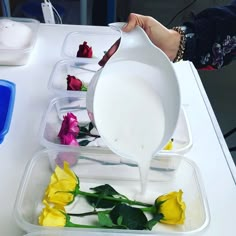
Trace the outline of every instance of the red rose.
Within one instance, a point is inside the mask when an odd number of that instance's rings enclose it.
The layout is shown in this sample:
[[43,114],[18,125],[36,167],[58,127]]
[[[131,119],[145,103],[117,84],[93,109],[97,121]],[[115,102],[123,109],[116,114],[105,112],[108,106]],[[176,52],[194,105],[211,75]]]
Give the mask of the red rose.
[[78,79],[74,76],[72,76],[68,75],[66,79],[67,79],[67,90],[80,91],[81,91],[82,87],[82,85],[83,85],[81,80]]
[[83,44],[79,45],[79,49],[77,53],[77,57],[92,58],[93,53],[92,49],[93,48],[88,46],[86,41],[84,41]]

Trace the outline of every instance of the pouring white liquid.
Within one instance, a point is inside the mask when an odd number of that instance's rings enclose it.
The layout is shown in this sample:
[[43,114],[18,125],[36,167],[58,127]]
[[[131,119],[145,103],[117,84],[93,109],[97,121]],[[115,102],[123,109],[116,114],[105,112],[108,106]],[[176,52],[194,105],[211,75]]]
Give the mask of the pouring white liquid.
[[136,162],[139,166],[142,186],[142,192],[144,192],[149,168],[151,160],[154,154],[160,146],[164,135],[165,125],[164,109],[159,95],[156,82],[159,74],[156,68],[148,65],[133,61],[124,61],[114,63],[114,67],[110,64],[109,71],[113,71],[113,73],[104,73],[97,84],[94,102],[94,116],[97,129],[107,145],[115,152],[121,156]]

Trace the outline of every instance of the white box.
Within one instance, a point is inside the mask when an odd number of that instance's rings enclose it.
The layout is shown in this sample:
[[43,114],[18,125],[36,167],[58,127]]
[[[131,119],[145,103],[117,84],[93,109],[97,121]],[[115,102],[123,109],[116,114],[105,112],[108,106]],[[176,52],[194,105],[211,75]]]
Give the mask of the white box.
[[0,65],[14,65],[12,66],[21,65],[25,65],[28,61],[36,42],[39,25],[39,21],[33,19],[27,18],[23,18],[7,17],[9,18],[4,17],[0,17],[0,20],[7,19],[18,22],[24,24],[30,28],[32,32],[31,37],[28,44],[25,48],[19,49],[9,48],[3,49],[5,48],[0,48]]

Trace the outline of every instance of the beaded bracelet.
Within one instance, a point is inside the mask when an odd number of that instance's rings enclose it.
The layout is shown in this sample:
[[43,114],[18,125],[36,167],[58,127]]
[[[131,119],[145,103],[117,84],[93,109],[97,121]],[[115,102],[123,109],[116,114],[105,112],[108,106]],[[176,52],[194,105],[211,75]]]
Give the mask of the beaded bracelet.
[[183,27],[178,26],[177,27],[173,27],[172,29],[179,33],[181,37],[180,40],[179,48],[176,56],[174,60],[173,61],[173,62],[177,62],[181,60],[182,58],[183,60],[183,57],[185,49],[185,45],[186,41],[185,32],[182,28]]

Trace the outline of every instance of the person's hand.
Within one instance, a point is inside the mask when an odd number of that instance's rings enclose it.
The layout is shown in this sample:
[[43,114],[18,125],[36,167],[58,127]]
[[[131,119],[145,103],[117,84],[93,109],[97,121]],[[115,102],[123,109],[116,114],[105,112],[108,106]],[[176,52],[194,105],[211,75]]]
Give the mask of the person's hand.
[[[179,33],[173,30],[167,28],[159,22],[153,18],[149,16],[145,16],[137,14],[131,13],[128,18],[128,22],[127,23],[122,29],[124,32],[128,32],[132,30],[137,26],[139,26],[144,29],[144,30],[152,42],[152,43],[158,47],[173,61],[175,58],[179,48],[180,40],[181,37]],[[119,45],[119,39],[107,52],[99,63],[99,65],[104,66],[105,64],[109,59],[115,52],[117,49]]]

